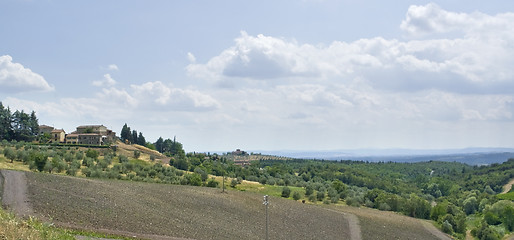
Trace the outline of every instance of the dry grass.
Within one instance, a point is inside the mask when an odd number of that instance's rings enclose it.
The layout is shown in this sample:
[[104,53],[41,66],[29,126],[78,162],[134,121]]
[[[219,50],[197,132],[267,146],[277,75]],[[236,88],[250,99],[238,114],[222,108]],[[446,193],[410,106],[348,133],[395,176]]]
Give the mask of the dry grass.
[[48,224],[43,223],[33,219],[24,220],[16,218],[13,214],[7,212],[0,208],[0,239],[38,240],[39,239],[75,239],[73,235],[69,233],[64,230],[57,229]]
[[21,171],[30,171],[28,165],[25,165],[21,162],[15,161],[12,163],[1,154],[0,155],[0,169],[18,170]]
[[[29,197],[36,213],[51,218],[54,223],[92,230],[102,229],[113,232],[130,232],[142,235],[147,234],[184,238],[203,239],[262,239],[265,233],[265,209],[262,203],[262,195],[247,192],[229,191],[225,194],[220,193],[220,189],[122,181],[95,180],[36,173],[26,173],[29,184]],[[274,239],[345,239],[349,238],[348,223],[342,214],[314,206],[278,198],[272,198],[269,211],[270,217],[270,236]]]
[[156,160],[165,163],[169,163],[169,158],[157,151],[149,149],[143,146],[136,144],[126,144],[118,140],[115,144],[118,146],[117,151],[118,154],[124,155],[132,159],[134,151],[137,150],[141,152],[140,158],[139,159],[150,162],[151,161],[150,156],[154,156]]

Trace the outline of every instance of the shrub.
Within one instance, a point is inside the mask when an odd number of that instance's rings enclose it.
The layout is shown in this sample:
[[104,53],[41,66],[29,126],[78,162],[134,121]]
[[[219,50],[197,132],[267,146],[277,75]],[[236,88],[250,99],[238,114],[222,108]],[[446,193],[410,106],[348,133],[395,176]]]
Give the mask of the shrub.
[[311,186],[310,184],[306,186],[305,189],[306,192],[305,193],[306,196],[309,196],[313,194],[313,189],[312,184]]
[[291,192],[290,187],[289,189],[286,185],[285,187],[283,187],[282,191],[281,196],[285,198],[289,198]]
[[198,174],[194,173],[190,175],[190,177],[189,181],[190,185],[197,186],[201,186],[202,184],[201,176]]
[[129,158],[123,155],[119,155],[118,158],[119,162],[122,163],[128,163],[129,160],[127,159]]
[[99,152],[95,150],[91,149],[88,149],[86,153],[86,157],[88,157],[96,160],[98,158],[99,154]]
[[507,206],[504,210],[502,218],[502,220],[508,230],[512,232],[514,229],[514,207],[510,206]]
[[443,222],[442,227],[442,231],[446,233],[451,234],[453,233],[453,228],[451,224],[450,224],[447,220]]
[[347,205],[356,207],[360,206],[360,202],[358,198],[356,197],[350,197],[346,198],[346,201],[345,201]]
[[213,178],[210,178],[212,179],[208,179],[210,180],[208,181],[206,186],[208,187],[212,187],[213,188],[217,187],[219,183]]
[[38,171],[42,172],[44,169],[48,158],[45,154],[41,153],[33,153],[32,158]]
[[73,168],[71,167],[67,169],[66,172],[67,175],[74,176],[76,175],[78,169],[77,168]]
[[294,195],[292,196],[294,200],[299,200],[301,197],[300,193],[296,191],[292,194]]
[[231,181],[230,186],[233,188],[235,188],[238,183],[237,179],[233,178]]
[[316,197],[318,201],[322,201],[325,197],[325,192],[323,191],[318,191],[316,195]]
[[488,223],[486,224],[493,225],[497,225],[501,223],[499,216],[489,211],[484,214],[484,220]]
[[140,155],[141,157],[141,152],[138,150],[134,150],[133,154],[135,159],[139,159]]
[[390,211],[391,209],[391,207],[386,203],[380,203],[378,207],[379,210],[386,211]]

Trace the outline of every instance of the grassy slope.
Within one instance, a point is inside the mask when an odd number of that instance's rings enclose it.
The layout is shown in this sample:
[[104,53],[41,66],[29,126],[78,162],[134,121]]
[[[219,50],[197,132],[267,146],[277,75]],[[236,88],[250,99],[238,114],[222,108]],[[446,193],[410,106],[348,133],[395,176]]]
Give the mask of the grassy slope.
[[[29,184],[29,197],[36,212],[42,216],[47,216],[57,223],[65,223],[89,229],[109,229],[117,231],[200,239],[262,239],[264,235],[265,213],[262,203],[262,195],[233,191],[223,195],[219,189],[159,184],[152,184],[124,181],[111,181],[86,179],[35,173],[27,173]],[[273,197],[270,209],[270,236],[275,239],[348,239],[348,223],[342,214],[322,209],[318,207]]]

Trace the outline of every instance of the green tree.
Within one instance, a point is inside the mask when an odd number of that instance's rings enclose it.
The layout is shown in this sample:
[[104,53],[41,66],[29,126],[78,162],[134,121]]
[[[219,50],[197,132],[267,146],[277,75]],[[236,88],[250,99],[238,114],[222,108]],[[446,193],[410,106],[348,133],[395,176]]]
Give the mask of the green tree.
[[296,191],[292,194],[294,195],[292,196],[294,200],[299,200],[301,197],[300,193]]
[[86,157],[88,157],[96,160],[99,156],[99,152],[95,150],[91,149],[88,149],[86,152]]
[[490,211],[487,211],[484,215],[484,220],[488,223],[486,224],[493,225],[497,225],[501,223],[500,217],[494,213]]
[[141,155],[141,151],[137,150],[134,150],[133,154],[135,159],[139,159],[139,158]]
[[130,127],[128,127],[126,123],[125,123],[122,128],[120,135],[121,139],[123,142],[128,141],[130,141],[131,133]]
[[142,133],[140,131],[137,139],[137,144],[142,145],[140,146],[145,146],[146,144],[146,140]]
[[506,206],[502,215],[502,221],[505,225],[505,226],[510,232],[514,231],[514,207],[512,206]]
[[478,202],[476,198],[477,197],[472,196],[463,201],[463,208],[466,214],[474,214],[478,207]]
[[325,197],[325,192],[323,189],[322,191],[318,191],[316,195],[316,197],[318,201],[322,201]]
[[347,188],[346,184],[345,184],[339,180],[335,180],[333,181],[332,182],[332,186],[338,193],[342,193],[346,191],[347,189]]
[[3,151],[3,155],[8,159],[9,159],[11,163],[15,160],[17,155],[15,151],[16,150],[14,150],[10,147],[5,147]]
[[443,222],[442,227],[442,231],[446,233],[451,234],[453,233],[453,228],[451,224],[450,225],[449,220],[448,222],[447,220]]
[[129,161],[129,159],[124,155],[119,155],[118,157],[119,163],[128,163]]
[[309,196],[313,194],[314,190],[312,185],[308,184],[305,188],[305,196]]
[[201,176],[199,174],[193,173],[192,175],[191,173],[190,180],[190,185],[195,186],[201,186],[202,184]]
[[137,143],[138,138],[138,134],[136,130],[132,130],[131,139],[130,137],[130,142],[133,144]]
[[421,198],[414,194],[411,194],[409,198],[406,203],[406,205],[404,209],[404,211],[407,215],[412,217],[424,219],[428,219],[430,216],[431,207],[429,203],[424,199]]
[[12,138],[11,117],[11,112],[9,108],[5,108],[2,103],[1,101],[0,103],[0,140],[11,140]]
[[291,191],[289,187],[286,186],[282,188],[282,191],[281,196],[285,198],[289,198]]
[[32,141],[35,137],[34,132],[38,132],[38,126],[37,119],[34,112],[30,116],[22,110],[21,112],[17,110],[13,113],[12,117],[11,126],[13,134],[12,139],[18,141]]
[[206,186],[208,187],[212,187],[213,188],[217,187],[219,183],[213,178],[210,178],[212,179],[208,179],[210,180],[208,181]]
[[236,178],[233,178],[231,181],[230,185],[233,189],[234,188],[237,186],[238,182]]
[[178,169],[185,170],[187,171],[189,168],[189,164],[185,158],[181,157],[178,157],[180,158],[170,160],[170,164],[174,166],[174,167]]
[[163,149],[164,145],[164,141],[162,137],[158,137],[160,138],[154,143],[155,147],[158,152],[163,153],[164,151]]
[[447,204],[441,203],[439,203],[431,209],[430,218],[435,221],[439,220],[438,219],[446,214]]
[[48,156],[43,153],[39,152],[33,152],[31,155],[31,157],[33,160],[37,169],[41,172],[44,171],[45,166],[48,159]]

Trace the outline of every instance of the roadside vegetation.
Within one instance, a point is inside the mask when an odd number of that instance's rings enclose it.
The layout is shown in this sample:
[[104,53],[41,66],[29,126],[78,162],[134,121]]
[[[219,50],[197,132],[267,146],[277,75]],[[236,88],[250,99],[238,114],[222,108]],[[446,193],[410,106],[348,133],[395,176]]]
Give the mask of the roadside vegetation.
[[32,218],[25,220],[17,218],[12,214],[7,212],[0,208],[0,239],[35,239],[33,240],[42,239],[71,240],[76,239],[69,231],[54,227],[49,224],[41,222]]

